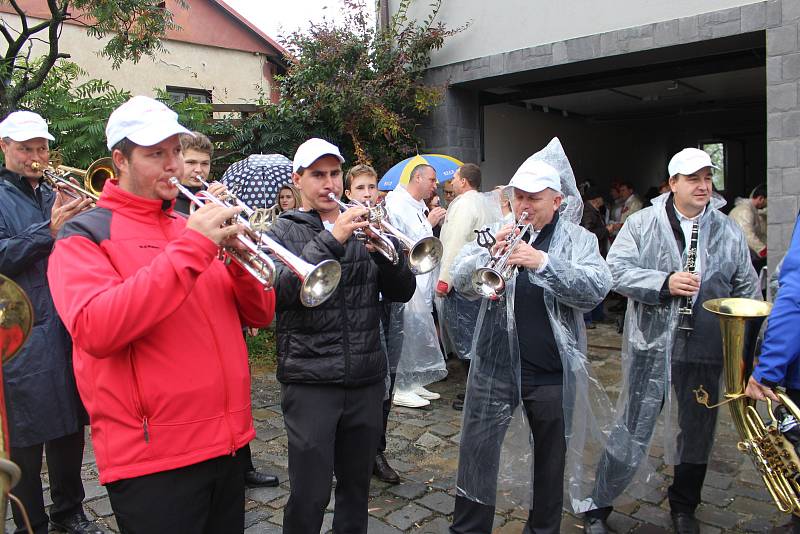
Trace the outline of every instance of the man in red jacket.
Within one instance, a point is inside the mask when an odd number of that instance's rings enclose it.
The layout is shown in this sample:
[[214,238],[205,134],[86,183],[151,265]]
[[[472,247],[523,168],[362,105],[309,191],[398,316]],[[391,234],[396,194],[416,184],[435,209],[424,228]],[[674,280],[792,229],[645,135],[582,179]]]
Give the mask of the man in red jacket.
[[47,270],[55,305],[73,339],[75,372],[78,388],[90,416],[92,436],[101,483],[105,484],[122,533],[161,533],[242,532],[244,528],[244,483],[234,452],[253,439],[248,362],[240,325],[266,327],[274,317],[274,296],[234,263],[227,265],[216,258],[219,246],[232,246],[240,227],[226,223],[239,209],[207,204],[187,219],[172,213],[177,193],[169,178],[182,176],[183,164],[179,135],[188,131],[177,122],[177,115],[160,102],[137,95],[112,113],[105,131],[118,179],[107,182],[96,207],[71,220],[61,231]]

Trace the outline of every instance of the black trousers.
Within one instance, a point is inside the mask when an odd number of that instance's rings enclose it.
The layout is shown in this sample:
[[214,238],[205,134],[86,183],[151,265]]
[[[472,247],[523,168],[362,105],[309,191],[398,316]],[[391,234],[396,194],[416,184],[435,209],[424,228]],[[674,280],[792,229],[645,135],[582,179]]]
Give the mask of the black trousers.
[[365,387],[348,388],[332,385],[286,384],[282,386],[282,406],[288,441],[289,474],[291,493],[284,510],[283,532],[289,534],[319,534],[324,514],[331,495],[332,475],[336,476],[335,504],[333,530],[337,534],[358,534],[367,533],[369,487],[382,421],[382,403],[385,387],[382,381]]
[[383,400],[382,409],[382,426],[379,438],[379,442],[377,452],[382,454],[386,449],[386,434],[388,422],[388,419],[392,404],[392,399],[395,383],[396,373],[390,373],[390,386],[388,398]]
[[236,456],[240,463],[242,472],[244,474],[250,471],[255,470],[252,460],[252,454],[251,449],[249,443],[236,451]]
[[[565,425],[563,414],[563,387],[559,385],[532,386],[523,398],[523,404],[530,427],[534,443],[533,450],[534,455],[533,472],[533,501],[523,533],[548,534],[557,534],[560,530],[563,502],[564,475],[566,454]],[[477,503],[469,499],[460,496],[456,498],[453,523],[450,529],[451,534],[491,534],[494,517],[495,507]]]
[[[46,534],[48,530],[48,516],[45,510],[41,478],[42,458],[43,450],[46,454],[51,495],[53,503],[50,509],[50,516],[57,521],[82,511],[82,502],[85,496],[81,474],[81,469],[84,446],[84,434],[82,428],[81,431],[40,444],[24,447],[10,447],[10,458],[22,469],[22,477],[18,484],[12,489],[12,493],[20,499],[25,506],[35,534]],[[21,514],[16,505],[11,505],[16,528],[15,533],[27,533]]]
[[[707,469],[707,463],[685,461],[686,457],[703,458],[708,456],[713,445],[714,432],[718,410],[710,410],[696,402],[694,391],[701,383],[710,395],[710,402],[716,402],[719,395],[719,378],[722,367],[700,363],[672,362],[672,379],[678,411],[677,451],[681,462],[674,466],[674,477],[672,485],[668,489],[668,498],[672,512],[694,513],[701,501],[701,493]],[[645,412],[653,407],[641,402],[643,388],[647,387],[648,366],[655,364],[648,358],[633,358],[629,372],[629,384],[639,384],[639,388],[630,388],[623,416],[625,423],[620,431],[632,433],[640,443],[650,443],[655,425],[645,428],[641,421],[653,421],[664,405],[655,407],[656,413]],[[606,449],[597,468],[597,481],[603,481],[604,489],[595,498],[596,502],[611,502],[618,497],[631,482],[639,466],[621,462],[615,458]],[[586,512],[586,516],[606,519],[614,508],[608,506]],[[613,431],[609,442],[616,441]],[[641,455],[647,454],[643,449]]]
[[244,483],[240,460],[233,456],[226,455],[181,468],[114,482],[106,486],[113,511],[122,534],[197,534],[240,533],[244,532]]

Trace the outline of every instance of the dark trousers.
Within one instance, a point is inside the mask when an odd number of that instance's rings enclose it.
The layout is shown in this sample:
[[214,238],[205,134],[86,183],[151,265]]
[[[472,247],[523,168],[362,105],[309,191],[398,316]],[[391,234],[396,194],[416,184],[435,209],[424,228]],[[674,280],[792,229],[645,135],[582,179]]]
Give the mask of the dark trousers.
[[114,482],[106,486],[113,511],[122,534],[196,534],[239,533],[244,532],[244,483],[240,462],[235,456],[226,455],[181,468]]
[[[718,398],[720,367],[701,363],[673,362],[672,367],[672,385],[675,390],[678,414],[677,452],[681,462],[675,465],[673,483],[667,491],[671,510],[675,512],[693,513],[701,501],[701,492],[707,469],[706,462],[686,460],[707,458],[712,447],[718,410],[710,410],[696,402],[694,389],[703,384],[713,403]],[[621,430],[635,436],[637,442],[645,445],[645,449],[637,451],[634,461],[621,462],[615,458],[606,449],[597,468],[597,480],[602,489],[595,488],[595,502],[611,502],[620,495],[633,479],[652,437],[655,426],[654,422],[663,406],[663,398],[661,405],[654,406],[642,401],[643,389],[648,387],[649,366],[658,364],[647,358],[634,358],[629,371],[629,383],[639,385],[629,389]],[[613,509],[610,505],[587,512],[586,516],[606,519]],[[608,441],[613,443],[617,440],[613,432]]]
[[[42,454],[46,453],[51,496],[53,503],[50,509],[50,516],[57,521],[82,511],[82,502],[85,496],[81,476],[81,469],[84,446],[84,432],[82,431],[40,444],[24,447],[10,447],[10,459],[18,465],[22,472],[22,478],[12,490],[13,494],[18,497],[25,506],[35,534],[46,534],[48,530],[48,516],[45,510],[41,480]],[[27,532],[21,514],[16,505],[11,505],[17,533]]]
[[[532,386],[523,398],[523,404],[533,437],[533,500],[524,531],[525,533],[546,534],[557,534],[560,530],[563,501],[563,482],[566,456],[565,427],[563,416],[563,387],[559,385]],[[449,531],[454,534],[489,534],[492,530],[495,507],[477,503],[469,499],[460,496],[456,498],[453,523]]]
[[291,493],[284,510],[283,532],[289,534],[319,534],[331,492],[332,474],[336,476],[335,504],[333,530],[337,534],[367,533],[369,487],[382,421],[382,402],[386,384],[382,381],[365,387],[347,388],[332,385],[286,384],[282,386],[282,407],[288,440],[289,474]]
[[386,434],[389,414],[391,409],[393,392],[395,383],[396,373],[390,373],[390,386],[388,396],[388,398],[383,400],[382,409],[382,425],[377,452],[382,454],[386,449]]
[[236,456],[240,463],[241,469],[243,474],[255,470],[252,460],[252,454],[249,443],[236,451]]

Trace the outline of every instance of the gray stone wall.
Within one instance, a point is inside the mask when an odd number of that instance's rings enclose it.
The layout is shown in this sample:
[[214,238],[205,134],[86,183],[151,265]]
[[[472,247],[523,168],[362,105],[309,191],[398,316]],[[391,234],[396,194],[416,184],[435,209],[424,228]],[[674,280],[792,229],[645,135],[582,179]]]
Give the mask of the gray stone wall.
[[767,5],[767,106],[768,120],[767,143],[767,175],[769,195],[768,220],[768,243],[770,270],[774,269],[788,247],[800,205],[800,100],[798,96],[800,89],[800,0],[770,0]]
[[770,252],[770,269],[774,268],[787,249],[800,204],[800,0],[769,0],[739,7],[573,39],[475,59],[431,69],[427,78],[429,82],[449,86],[444,101],[419,130],[426,143],[425,150],[447,153],[466,161],[479,162],[481,137],[477,95],[473,92],[452,86],[463,82],[551,66],[688,43],[762,30],[766,30],[767,48],[767,178],[770,197],[768,215],[768,248]]

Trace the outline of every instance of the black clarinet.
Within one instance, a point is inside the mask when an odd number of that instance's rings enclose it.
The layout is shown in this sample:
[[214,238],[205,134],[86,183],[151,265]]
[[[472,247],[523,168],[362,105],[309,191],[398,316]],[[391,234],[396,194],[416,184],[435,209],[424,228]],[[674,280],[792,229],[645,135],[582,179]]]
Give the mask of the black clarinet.
[[[681,299],[681,304],[678,310],[679,323],[677,329],[689,332],[693,330],[693,296],[686,296]],[[690,243],[687,252],[686,262],[684,272],[695,273],[696,267],[699,226],[699,217],[693,223],[691,232]]]

